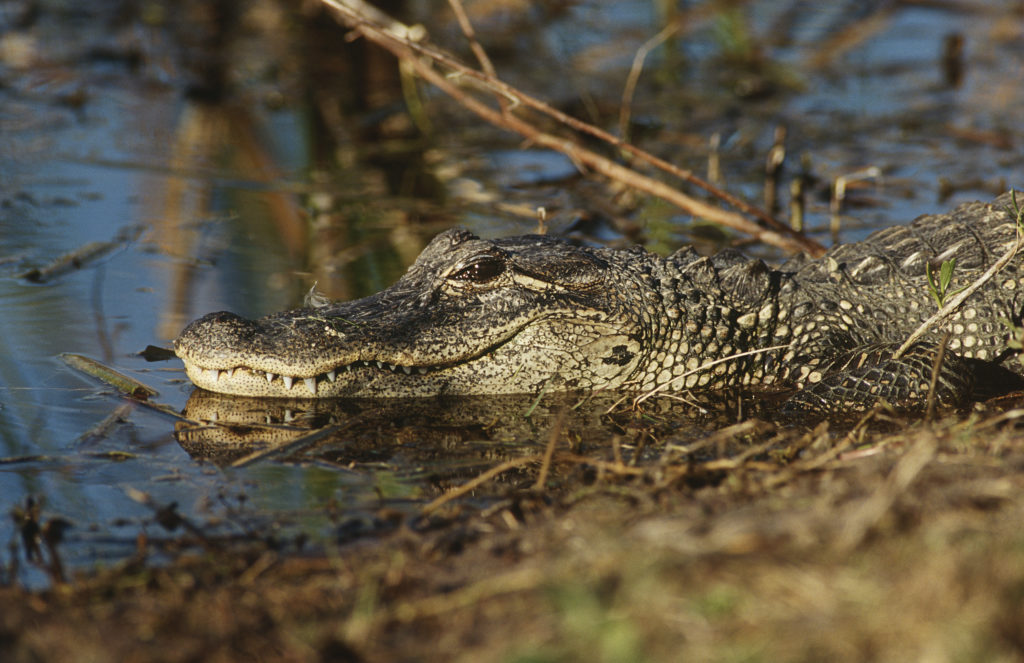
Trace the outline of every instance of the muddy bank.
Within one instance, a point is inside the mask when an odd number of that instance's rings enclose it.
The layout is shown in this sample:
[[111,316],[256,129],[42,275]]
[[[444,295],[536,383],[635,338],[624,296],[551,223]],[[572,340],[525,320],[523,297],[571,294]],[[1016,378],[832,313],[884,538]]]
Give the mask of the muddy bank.
[[[39,593],[4,587],[0,647],[4,660],[234,660],[251,657],[278,660],[428,661],[709,660],[1019,660],[1024,653],[1020,592],[1024,584],[1024,543],[1019,526],[1024,514],[1024,448],[1018,409],[1002,414],[906,425],[903,432],[801,432],[746,426],[716,440],[724,452],[700,459],[681,448],[650,461],[618,461],[610,451],[583,456],[555,447],[548,465],[539,459],[478,483],[470,499],[455,499],[413,517],[383,508],[362,522],[339,522],[334,543],[324,547],[276,538],[273,531],[254,531],[242,541],[203,535],[202,529],[162,538],[159,547],[140,538],[136,557],[109,569],[75,573],[72,581]],[[158,549],[177,551],[169,564],[146,559]],[[486,509],[470,506],[485,494],[491,496]]]

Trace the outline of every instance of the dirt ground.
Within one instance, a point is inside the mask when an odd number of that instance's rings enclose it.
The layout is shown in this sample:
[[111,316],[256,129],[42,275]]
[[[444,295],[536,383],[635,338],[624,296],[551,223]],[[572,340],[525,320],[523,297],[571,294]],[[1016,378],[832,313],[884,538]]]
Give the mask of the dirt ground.
[[[746,422],[711,435],[713,454],[665,448],[653,459],[630,464],[630,449],[608,449],[580,456],[552,442],[548,461],[494,463],[499,472],[481,474],[470,495],[434,502],[412,518],[383,510],[365,535],[340,526],[336,546],[303,548],[262,533],[242,541],[220,540],[186,529],[160,545],[170,564],[153,560],[153,547],[140,537],[137,557],[112,568],[77,574],[69,581],[35,593],[9,584],[0,589],[0,658],[5,661],[220,661],[247,660],[328,661],[908,661],[1024,661],[1024,436],[1020,431],[1024,411],[1007,404],[934,423],[892,420],[882,414],[842,432]],[[42,514],[21,520],[32,531],[60,530]]]

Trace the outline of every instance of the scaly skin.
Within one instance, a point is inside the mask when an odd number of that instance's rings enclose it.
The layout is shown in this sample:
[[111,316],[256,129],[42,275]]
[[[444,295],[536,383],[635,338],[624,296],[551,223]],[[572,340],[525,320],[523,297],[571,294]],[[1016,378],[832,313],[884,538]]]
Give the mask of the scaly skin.
[[1014,244],[1016,232],[1008,194],[990,204],[974,203],[873,234],[863,242],[836,247],[820,260],[795,259],[776,269],[729,251],[704,259],[688,248],[664,259],[637,248],[623,251],[577,246],[556,238],[533,236],[484,241],[463,230],[447,230],[432,241],[402,278],[389,288],[365,299],[285,312],[252,321],[222,311],[191,322],[174,344],[190,378],[199,387],[227,394],[276,397],[394,397],[610,389],[714,389],[768,384],[797,389],[788,406],[823,412],[860,410],[882,399],[908,410],[924,406],[937,342],[947,330],[952,334],[936,390],[941,405],[953,405],[969,397],[977,379],[1008,387],[1024,372],[1008,346],[1011,333],[1004,319],[1020,325],[1024,299],[1024,260],[1019,256],[969,299],[952,318],[895,361],[892,353],[918,325],[935,311],[925,276],[925,263],[957,258],[953,289],[969,283]]

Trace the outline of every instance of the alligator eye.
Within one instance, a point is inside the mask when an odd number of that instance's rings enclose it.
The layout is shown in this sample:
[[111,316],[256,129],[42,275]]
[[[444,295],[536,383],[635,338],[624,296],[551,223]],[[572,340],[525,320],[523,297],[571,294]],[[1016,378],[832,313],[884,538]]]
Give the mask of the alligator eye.
[[505,264],[503,259],[493,256],[483,256],[449,276],[453,280],[468,282],[476,284],[484,284],[500,276],[505,271]]

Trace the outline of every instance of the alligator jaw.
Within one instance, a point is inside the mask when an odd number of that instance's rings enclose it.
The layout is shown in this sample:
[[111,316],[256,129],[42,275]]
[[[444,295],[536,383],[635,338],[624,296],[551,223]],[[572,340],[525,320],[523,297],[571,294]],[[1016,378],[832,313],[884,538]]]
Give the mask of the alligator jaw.
[[350,326],[353,311],[367,300],[336,304],[330,309],[289,311],[252,321],[228,312],[212,313],[191,323],[175,341],[175,352],[184,361],[186,375],[198,387],[224,394],[260,397],[303,398],[407,396],[430,396],[445,393],[466,393],[480,364],[484,364],[520,333],[529,321],[491,329],[493,336],[473,343],[431,342],[428,347],[445,346],[444,356],[434,355],[435,364],[416,360],[425,351],[414,344],[378,343],[375,333],[393,331],[387,324]]
[[[185,359],[185,373],[195,385],[210,391],[229,394],[270,397],[317,398],[347,395],[352,391],[344,379],[348,374],[363,375],[361,381],[372,382],[373,376],[385,371],[397,376],[423,376],[430,372],[443,369],[418,366],[401,366],[380,361],[361,360],[309,377],[298,377],[273,373],[241,366],[229,369],[207,369]],[[339,374],[343,379],[339,384]]]

